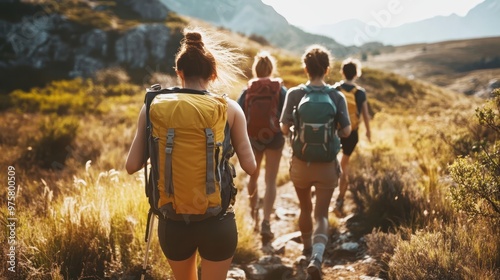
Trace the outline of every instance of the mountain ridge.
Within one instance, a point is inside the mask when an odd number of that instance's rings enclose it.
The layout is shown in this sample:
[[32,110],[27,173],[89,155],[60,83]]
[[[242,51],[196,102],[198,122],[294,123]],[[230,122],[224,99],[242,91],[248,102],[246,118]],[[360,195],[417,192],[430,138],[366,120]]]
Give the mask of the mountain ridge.
[[386,25],[380,22],[380,20],[369,23],[365,23],[359,20],[352,19],[339,22],[334,24],[305,28],[306,31],[331,37],[340,43],[347,46],[356,45],[360,45],[372,41],[377,41],[387,45],[404,45],[418,43],[431,43],[443,41],[462,39],[470,39],[488,37],[500,36],[500,30],[495,26],[500,26],[500,0],[486,0],[472,9],[464,16],[453,14],[446,16],[437,16],[416,22],[408,23],[395,27],[380,27]]
[[279,48],[288,49],[297,53],[301,53],[308,46],[314,43],[322,44],[329,49],[336,56],[345,56],[357,52],[358,48],[349,48],[340,44],[333,39],[323,35],[311,34],[298,27],[289,24],[287,20],[281,15],[275,11],[273,7],[263,3],[261,0],[237,0],[233,1],[223,0],[217,0],[208,2],[200,0],[189,0],[180,2],[175,0],[160,0],[165,6],[177,13],[182,15],[199,18],[217,26],[221,26],[246,35],[258,35],[262,36],[272,44]]

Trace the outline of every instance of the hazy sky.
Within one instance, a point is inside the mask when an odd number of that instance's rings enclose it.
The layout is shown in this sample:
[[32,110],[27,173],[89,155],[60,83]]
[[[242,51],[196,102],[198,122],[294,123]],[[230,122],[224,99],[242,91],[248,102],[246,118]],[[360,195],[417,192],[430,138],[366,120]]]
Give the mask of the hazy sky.
[[273,6],[275,10],[286,18],[289,23],[300,27],[315,26],[327,23],[333,23],[347,19],[356,18],[365,22],[376,21],[381,25],[392,26],[397,26],[407,22],[417,21],[439,15],[449,15],[453,13],[463,16],[472,8],[485,0],[345,0],[341,1],[327,0],[261,0],[266,4]]

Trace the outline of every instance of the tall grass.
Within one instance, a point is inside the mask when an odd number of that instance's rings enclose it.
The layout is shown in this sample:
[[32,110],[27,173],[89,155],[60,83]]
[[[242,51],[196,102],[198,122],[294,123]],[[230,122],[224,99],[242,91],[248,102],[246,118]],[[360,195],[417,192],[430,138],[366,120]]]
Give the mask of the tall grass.
[[462,222],[447,225],[437,231],[421,231],[412,236],[410,240],[400,242],[395,250],[394,255],[389,263],[389,275],[391,279],[496,279],[500,278],[499,257],[500,243],[498,239],[498,233],[489,226],[477,221],[473,223]]
[[[23,223],[19,230],[19,238],[22,258],[19,264],[18,279],[48,279],[58,274],[65,279],[74,279],[84,277],[130,277],[139,273],[144,251],[144,235],[148,207],[139,177],[126,175],[116,170],[101,171],[94,170],[89,162],[81,176],[75,176],[72,181],[65,181],[66,187],[65,196],[53,197],[50,184],[44,182],[44,194],[37,198],[45,201],[46,210],[34,216],[26,210],[19,219]],[[152,253],[150,263],[152,268],[150,274],[162,279],[170,277],[168,266],[158,244],[152,246]]]

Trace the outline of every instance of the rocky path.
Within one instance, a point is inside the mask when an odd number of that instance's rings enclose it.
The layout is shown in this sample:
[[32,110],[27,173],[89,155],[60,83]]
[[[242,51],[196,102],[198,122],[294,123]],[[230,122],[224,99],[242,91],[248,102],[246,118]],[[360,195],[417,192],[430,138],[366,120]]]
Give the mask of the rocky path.
[[[288,182],[277,188],[277,195],[271,222],[271,228],[275,235],[275,239],[267,245],[262,245],[260,249],[264,255],[261,259],[253,263],[236,268],[228,279],[246,279],[250,280],[271,279],[307,279],[305,270],[308,262],[302,255],[302,247],[298,225],[299,205],[292,182]],[[366,247],[363,236],[355,236],[349,229],[347,225],[353,216],[354,207],[349,198],[349,192],[347,192],[345,210],[346,216],[338,219],[332,212],[337,195],[338,189],[335,190],[330,207],[330,218],[331,230],[329,235],[330,239],[325,252],[322,270],[324,280],[339,279],[379,279],[367,276],[369,264],[374,261],[370,256],[366,255]],[[259,185],[259,195],[264,196],[264,185],[262,181]]]

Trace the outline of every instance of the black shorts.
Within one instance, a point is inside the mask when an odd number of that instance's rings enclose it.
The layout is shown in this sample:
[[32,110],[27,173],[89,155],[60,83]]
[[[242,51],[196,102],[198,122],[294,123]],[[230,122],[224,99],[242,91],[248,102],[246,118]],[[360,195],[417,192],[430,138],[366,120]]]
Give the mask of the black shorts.
[[177,221],[167,220],[159,218],[158,233],[159,241],[163,252],[168,259],[175,261],[182,261],[187,259],[193,255],[197,250],[202,258],[211,261],[222,261],[231,258],[234,254],[236,249],[238,238],[236,223],[234,213],[228,213],[221,217],[214,217],[198,222],[192,222],[187,224],[183,221]]
[[358,130],[355,130],[351,132],[351,134],[346,138],[341,138],[342,150],[344,155],[350,156],[353,152],[359,140]]
[[271,139],[254,139],[250,138],[250,141],[253,149],[259,151],[263,151],[267,149],[276,150],[282,149],[284,145],[285,141],[284,137],[282,133],[278,133]]

